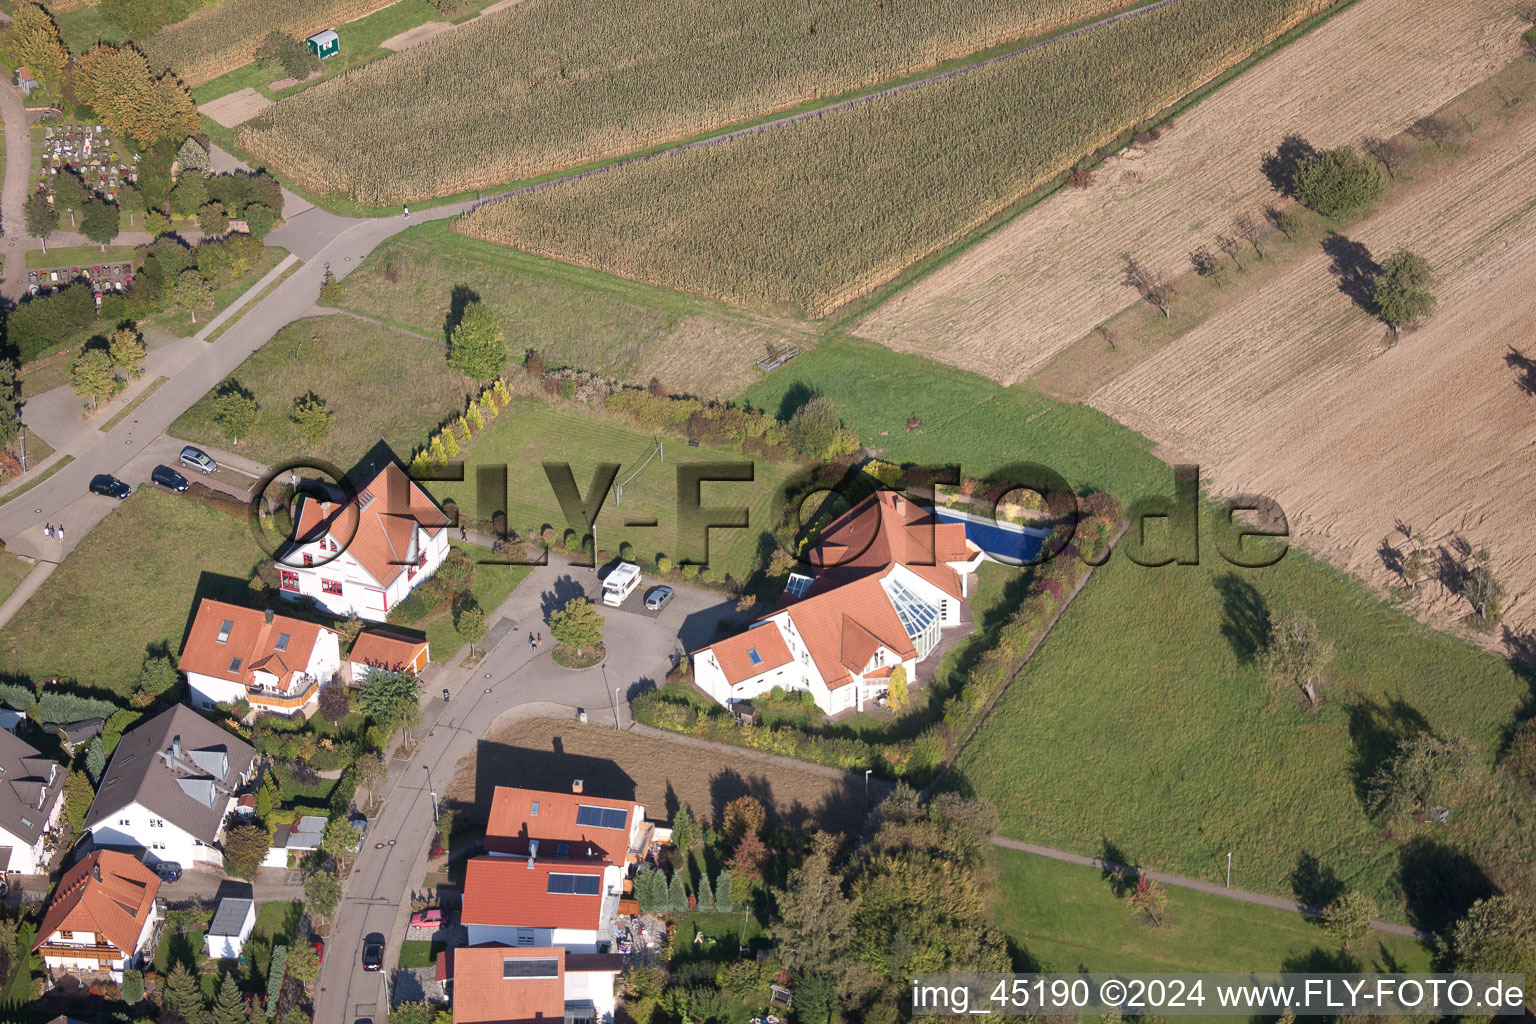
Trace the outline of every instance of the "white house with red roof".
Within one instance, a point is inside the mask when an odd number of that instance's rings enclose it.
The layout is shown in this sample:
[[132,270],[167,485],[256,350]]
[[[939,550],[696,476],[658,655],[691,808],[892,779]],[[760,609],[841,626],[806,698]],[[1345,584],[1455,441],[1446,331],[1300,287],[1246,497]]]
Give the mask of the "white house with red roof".
[[187,676],[192,705],[206,709],[244,699],[255,709],[291,716],[317,702],[319,687],[329,682],[341,668],[340,634],[312,622],[207,599],[200,602],[177,667]]
[[963,606],[985,553],[965,537],[964,524],[940,522],[928,510],[894,492],[880,490],[828,526],[809,556],[810,571],[791,573],[782,599],[744,633],[692,652],[695,684],[724,706],[750,700],[780,687],[786,691],[808,691],[825,714],[861,709],[887,688],[892,671],[902,665],[911,680],[917,666],[939,643],[943,628],[961,625]]
[[434,501],[398,464],[390,462],[349,501],[336,501],[305,494],[299,499],[295,539],[277,560],[281,592],[288,597],[310,596],[333,614],[381,621],[419,584],[437,570],[449,552],[448,518]]
[[622,954],[575,954],[558,947],[510,947],[500,944],[457,947],[437,954],[435,980],[452,985],[452,1017],[454,1024],[519,1024],[536,1021],[598,1024],[612,1020],[615,1008],[614,983],[624,964]]
[[161,879],[130,854],[108,850],[93,851],[62,875],[43,917],[32,951],[41,953],[46,970],[108,973],[114,980],[121,981],[122,973],[152,955],[156,926],[163,916],[157,897]]

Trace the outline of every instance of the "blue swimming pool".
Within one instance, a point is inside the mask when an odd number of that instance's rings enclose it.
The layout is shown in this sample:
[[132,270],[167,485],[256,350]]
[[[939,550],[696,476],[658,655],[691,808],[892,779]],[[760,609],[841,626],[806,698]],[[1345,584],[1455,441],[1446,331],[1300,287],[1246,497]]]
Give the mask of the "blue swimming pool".
[[963,524],[967,538],[990,557],[1003,563],[1018,565],[1031,562],[1037,557],[1045,538],[1049,536],[1049,532],[985,519],[943,508],[935,508],[935,515],[942,522],[957,522]]

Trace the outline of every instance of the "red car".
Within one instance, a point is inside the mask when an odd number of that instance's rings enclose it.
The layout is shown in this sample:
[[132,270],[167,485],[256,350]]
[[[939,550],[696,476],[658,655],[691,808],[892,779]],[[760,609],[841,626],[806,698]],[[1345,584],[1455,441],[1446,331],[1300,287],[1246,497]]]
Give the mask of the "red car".
[[440,908],[427,908],[411,914],[410,927],[427,928],[440,928],[443,922],[442,912]]
[[316,952],[318,965],[323,965],[324,952],[325,946],[323,940],[316,939],[312,941],[312,946]]

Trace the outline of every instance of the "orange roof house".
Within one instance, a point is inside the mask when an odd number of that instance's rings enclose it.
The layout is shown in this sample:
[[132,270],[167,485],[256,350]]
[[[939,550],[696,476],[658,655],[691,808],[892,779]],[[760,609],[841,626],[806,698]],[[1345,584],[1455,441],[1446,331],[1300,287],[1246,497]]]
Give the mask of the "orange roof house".
[[576,781],[571,792],[564,793],[496,786],[486,829],[485,845],[488,852],[521,857],[530,854],[532,841],[538,842],[540,856],[578,859],[595,858],[619,868],[637,859],[639,837],[644,827],[644,807],[633,802],[595,797],[582,793],[583,783]]
[[780,688],[786,691],[808,690],[825,713],[859,709],[888,687],[893,670],[902,665],[910,677],[919,663],[937,646],[943,628],[961,625],[971,578],[985,555],[965,537],[964,524],[940,522],[926,509],[894,492],[882,491],[868,497],[825,529],[802,571],[791,573],[781,600],[744,633],[692,652],[696,683],[713,698],[728,705]]
[[177,667],[187,675],[194,703],[205,707],[245,699],[254,707],[291,715],[316,699],[319,686],[329,682],[340,671],[339,634],[309,621],[207,599],[200,602]]
[[383,631],[365,630],[359,634],[349,655],[353,681],[358,683],[370,670],[397,671],[418,675],[429,663],[429,646],[425,640],[416,640]]
[[438,982],[452,982],[453,1024],[533,1024],[537,1022],[607,1020],[613,1015],[612,982],[624,965],[622,955],[576,954],[559,947],[516,947],[495,943],[447,949],[437,955],[435,976]]
[[133,963],[149,938],[158,915],[156,899],[161,880],[130,854],[102,849],[88,855],[62,875],[45,913],[33,951],[42,953],[46,967],[117,971]]
[[390,462],[346,500],[334,493],[324,497],[306,493],[299,498],[295,539],[277,560],[281,591],[288,596],[308,595],[335,614],[382,621],[412,588],[435,572],[449,551],[448,518],[427,493],[396,463]]

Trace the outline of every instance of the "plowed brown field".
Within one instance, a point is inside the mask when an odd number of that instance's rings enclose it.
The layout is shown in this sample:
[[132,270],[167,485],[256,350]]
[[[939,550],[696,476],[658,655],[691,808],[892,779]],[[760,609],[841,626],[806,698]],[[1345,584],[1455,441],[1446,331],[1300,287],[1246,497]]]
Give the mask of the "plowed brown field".
[[[1383,327],[1342,293],[1322,252],[1298,260],[1132,370],[1099,389],[1090,403],[1164,444],[1170,455],[1197,460],[1215,492],[1257,491],[1277,498],[1304,544],[1381,586],[1398,582],[1384,562],[1382,546],[1401,547],[1400,523],[1422,534],[1454,562],[1458,540],[1491,548],[1497,574],[1509,589],[1507,623],[1520,630],[1536,626],[1536,547],[1530,539],[1536,516],[1536,364],[1522,366],[1523,357],[1536,358],[1536,192],[1536,103],[1525,101],[1485,115],[1471,135],[1467,153],[1446,171],[1393,194],[1386,208],[1346,232],[1379,259],[1403,246],[1424,255],[1436,269],[1439,313],[1389,349]],[[1442,624],[1466,616],[1470,605],[1453,588],[1432,580],[1412,602],[1419,614]]]
[[1393,135],[1504,66],[1519,50],[1522,23],[1511,0],[1363,0],[1237,78],[1185,114],[1157,141],[1109,160],[1088,190],[1063,190],[881,307],[855,330],[864,337],[1013,383],[1029,375],[1055,353],[1137,298],[1122,282],[1122,253],[1175,272],[1186,269],[1186,252],[1225,228],[1239,212],[1259,212],[1274,196],[1260,169],[1260,158],[1289,133],[1301,134],[1318,146],[1336,145],[1367,135]]

